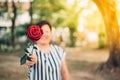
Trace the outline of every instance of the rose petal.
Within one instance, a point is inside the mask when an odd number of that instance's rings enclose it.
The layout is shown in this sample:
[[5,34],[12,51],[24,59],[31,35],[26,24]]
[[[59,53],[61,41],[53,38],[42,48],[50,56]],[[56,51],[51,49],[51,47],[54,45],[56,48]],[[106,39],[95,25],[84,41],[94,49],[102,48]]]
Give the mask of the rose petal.
[[32,25],[29,27],[28,28],[26,31],[27,37],[33,42],[35,42],[40,39],[43,34],[43,30],[38,26],[36,25]]

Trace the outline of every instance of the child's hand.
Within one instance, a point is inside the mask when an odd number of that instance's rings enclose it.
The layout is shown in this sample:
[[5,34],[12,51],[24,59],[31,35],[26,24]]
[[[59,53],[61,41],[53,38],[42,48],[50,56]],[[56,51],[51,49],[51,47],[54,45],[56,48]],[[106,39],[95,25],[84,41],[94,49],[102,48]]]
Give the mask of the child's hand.
[[33,54],[29,56],[31,59],[31,61],[27,60],[26,61],[26,65],[31,66],[33,66],[36,62],[37,64],[37,58],[36,54],[33,53]]

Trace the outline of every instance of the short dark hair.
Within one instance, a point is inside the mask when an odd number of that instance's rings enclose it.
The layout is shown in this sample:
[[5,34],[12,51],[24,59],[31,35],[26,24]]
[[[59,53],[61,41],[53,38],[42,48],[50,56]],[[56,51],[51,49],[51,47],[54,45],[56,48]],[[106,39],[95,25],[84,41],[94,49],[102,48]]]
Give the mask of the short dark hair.
[[52,26],[51,25],[48,21],[44,20],[43,20],[38,23],[37,24],[39,27],[43,27],[42,26],[47,24],[49,26],[50,30],[52,30]]

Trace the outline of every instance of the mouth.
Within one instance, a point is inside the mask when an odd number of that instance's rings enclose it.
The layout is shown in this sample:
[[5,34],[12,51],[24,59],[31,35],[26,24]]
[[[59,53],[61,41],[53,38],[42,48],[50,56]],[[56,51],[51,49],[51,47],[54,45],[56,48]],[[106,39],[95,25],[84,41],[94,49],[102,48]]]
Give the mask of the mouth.
[[46,38],[44,37],[42,37],[41,40],[46,40]]

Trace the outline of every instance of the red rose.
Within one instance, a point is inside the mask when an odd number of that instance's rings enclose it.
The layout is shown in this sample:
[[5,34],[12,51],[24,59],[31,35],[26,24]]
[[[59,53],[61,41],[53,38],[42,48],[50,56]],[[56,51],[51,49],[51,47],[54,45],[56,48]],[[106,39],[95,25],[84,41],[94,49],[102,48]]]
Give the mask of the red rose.
[[30,25],[26,31],[27,37],[33,42],[35,42],[40,39],[43,34],[43,32],[41,28],[39,26],[35,25],[31,25],[31,27]]

